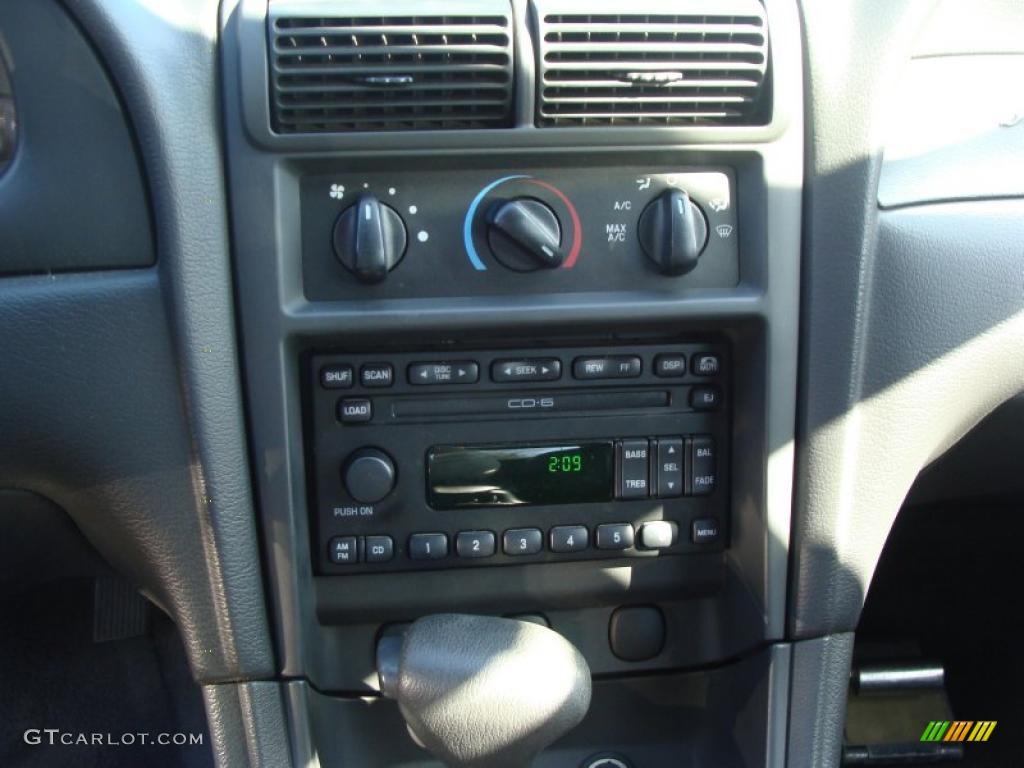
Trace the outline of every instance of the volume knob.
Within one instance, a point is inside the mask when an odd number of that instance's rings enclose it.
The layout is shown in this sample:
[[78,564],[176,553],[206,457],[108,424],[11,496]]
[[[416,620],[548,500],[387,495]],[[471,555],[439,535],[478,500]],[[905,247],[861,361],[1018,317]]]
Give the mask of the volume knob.
[[396,477],[395,467],[391,458],[382,451],[374,448],[364,448],[357,451],[350,456],[343,469],[343,478],[345,487],[351,497],[357,501],[370,504],[381,501],[394,489]]

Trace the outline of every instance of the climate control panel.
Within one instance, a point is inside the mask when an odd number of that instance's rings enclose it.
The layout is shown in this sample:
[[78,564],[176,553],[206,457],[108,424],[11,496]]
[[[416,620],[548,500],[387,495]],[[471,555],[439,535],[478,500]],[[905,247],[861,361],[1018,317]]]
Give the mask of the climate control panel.
[[311,300],[545,293],[622,290],[676,292],[735,286],[739,279],[739,236],[734,175],[730,169],[572,168],[546,167],[510,172],[475,169],[352,173],[304,176],[301,191],[301,243],[305,294]]
[[658,345],[423,352],[310,354],[305,362],[312,430],[308,444],[314,482],[311,494],[315,560],[324,574],[542,563],[570,559],[644,558],[720,551],[727,543],[729,515],[729,385],[732,367],[726,345],[719,343],[679,343]]

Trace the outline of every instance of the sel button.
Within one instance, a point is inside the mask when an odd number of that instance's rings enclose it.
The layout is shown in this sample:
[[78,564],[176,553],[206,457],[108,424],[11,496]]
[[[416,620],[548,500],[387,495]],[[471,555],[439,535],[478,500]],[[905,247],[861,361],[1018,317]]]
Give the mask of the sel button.
[[683,442],[682,438],[662,438],[657,441],[658,481],[657,496],[663,498],[677,497],[683,495],[683,469],[684,463]]

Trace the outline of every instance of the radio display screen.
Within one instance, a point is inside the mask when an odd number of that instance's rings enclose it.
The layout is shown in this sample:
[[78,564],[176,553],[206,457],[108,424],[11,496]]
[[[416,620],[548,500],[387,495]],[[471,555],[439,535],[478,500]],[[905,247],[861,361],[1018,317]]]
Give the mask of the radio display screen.
[[609,501],[614,491],[614,449],[611,440],[529,446],[437,446],[429,450],[427,464],[427,493],[429,506],[439,510],[500,506],[549,505]]

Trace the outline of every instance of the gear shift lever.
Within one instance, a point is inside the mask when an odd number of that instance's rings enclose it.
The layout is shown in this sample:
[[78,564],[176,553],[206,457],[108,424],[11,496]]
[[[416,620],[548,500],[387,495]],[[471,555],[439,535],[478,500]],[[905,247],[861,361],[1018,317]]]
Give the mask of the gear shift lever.
[[377,647],[378,673],[383,694],[396,700],[414,738],[451,768],[526,768],[542,750],[581,721],[589,707],[591,692],[590,672],[585,660],[575,647],[558,634],[542,626],[515,620],[471,615],[445,614],[424,617],[414,622],[403,635],[383,636]]

